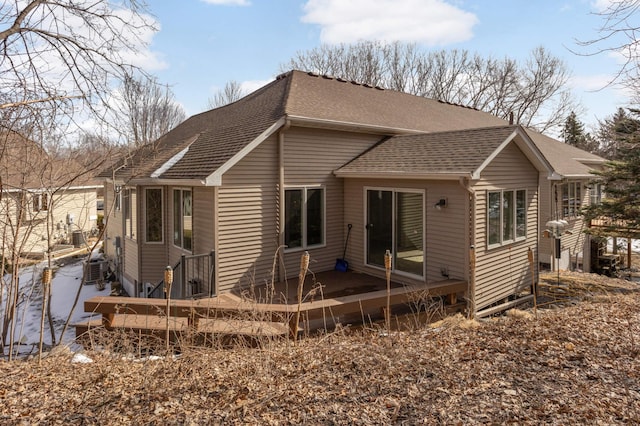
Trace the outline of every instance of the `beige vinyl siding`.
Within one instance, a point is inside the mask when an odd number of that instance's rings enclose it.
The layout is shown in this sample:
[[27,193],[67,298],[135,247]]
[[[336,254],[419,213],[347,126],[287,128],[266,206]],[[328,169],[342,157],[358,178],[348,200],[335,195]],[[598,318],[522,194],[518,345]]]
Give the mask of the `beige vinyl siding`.
[[279,243],[276,228],[277,221],[278,175],[278,165],[277,136],[272,136],[256,148],[232,168],[223,176],[222,185],[218,190],[218,212],[217,287],[219,293],[254,284],[262,284],[270,278],[273,259]]
[[199,254],[209,253],[215,249],[214,240],[215,242],[214,204],[215,190],[211,187],[193,187],[193,199],[194,253]]
[[[344,196],[343,179],[336,177],[333,172],[379,141],[382,137],[378,136],[325,130],[295,128],[285,134],[285,187],[292,187],[321,185],[325,190],[325,246],[308,249],[311,260],[310,270],[318,272],[334,269],[336,258],[342,257],[348,222],[343,219],[344,206],[343,202]],[[288,277],[297,277],[302,250],[285,251],[284,260]]]
[[[479,181],[475,182],[473,188],[476,194],[476,261],[475,278],[476,288],[475,303],[478,310],[503,299],[531,285],[531,273],[528,260],[528,247],[535,254],[537,250],[538,234],[538,182],[539,174],[513,142],[507,146],[491,163],[483,172]],[[526,189],[527,218],[526,239],[490,249],[487,248],[487,195],[488,191],[511,190]]]
[[104,218],[105,224],[105,236],[103,244],[104,252],[108,259],[115,260],[115,245],[116,237],[120,237],[122,242],[123,230],[123,213],[122,209],[116,210],[114,202],[116,195],[112,184],[106,183],[104,191],[104,198],[105,214]]
[[[384,179],[345,179],[345,222],[352,223],[353,227],[346,257],[352,270],[384,278],[385,273],[383,269],[366,265],[366,231],[365,227],[366,213],[366,188],[423,190],[426,197],[424,217],[425,228],[425,251],[426,275],[424,279],[410,277],[400,274],[392,274],[395,281],[408,283],[419,282],[431,283],[447,279],[441,273],[444,268],[452,279],[468,279],[465,266],[467,239],[467,192],[457,182]],[[435,205],[440,198],[447,198],[447,207],[440,210],[435,209]]]

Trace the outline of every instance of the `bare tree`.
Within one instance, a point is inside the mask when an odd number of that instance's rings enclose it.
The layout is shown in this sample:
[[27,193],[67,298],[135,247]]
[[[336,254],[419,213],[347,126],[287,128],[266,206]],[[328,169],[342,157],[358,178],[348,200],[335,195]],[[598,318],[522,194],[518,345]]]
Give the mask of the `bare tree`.
[[636,104],[640,99],[639,91],[640,87],[640,52],[638,48],[638,35],[640,28],[636,23],[638,14],[640,10],[640,0],[615,0],[610,2],[605,9],[597,13],[602,19],[602,24],[598,30],[598,36],[592,39],[578,42],[579,46],[587,48],[586,52],[573,52],[582,55],[596,55],[604,53],[614,53],[623,58],[623,62],[610,84],[619,83],[633,89]]
[[211,109],[220,107],[234,102],[238,100],[243,97],[245,93],[242,88],[240,83],[234,80],[231,80],[225,84],[224,88],[216,92],[215,95],[208,100],[208,107]]
[[152,18],[147,14],[144,5],[136,0],[127,0],[115,3],[104,0],[87,1],[53,0],[31,0],[22,2],[1,2],[0,11],[0,110],[22,105],[28,105],[41,111],[59,110],[64,107],[67,118],[73,114],[75,104],[81,101],[84,108],[94,111],[109,105],[107,101],[113,79],[121,79],[131,68],[126,59],[147,45],[144,38],[147,32],[154,30]]
[[[29,293],[23,291],[25,283],[20,281],[20,272],[24,264],[22,255],[36,245],[35,240],[46,243],[45,251],[50,253],[50,248],[62,238],[58,229],[61,218],[53,215],[56,205],[63,202],[65,193],[96,171],[106,156],[83,158],[81,165],[68,149],[55,151],[56,141],[77,129],[76,120],[89,118],[99,123],[108,122],[112,89],[128,75],[140,72],[128,59],[136,57],[146,46],[148,33],[155,30],[153,19],[146,12],[146,6],[137,0],[110,1],[106,0],[26,0],[0,2],[0,152],[0,228],[3,273],[6,264],[10,264],[12,272],[8,283],[3,277],[0,290],[2,297],[2,350],[7,340],[12,349],[17,311],[21,303],[29,303]],[[34,289],[39,284],[33,276],[29,281]]]
[[116,118],[124,121],[125,136],[129,145],[136,147],[153,142],[183,121],[186,115],[181,105],[177,103],[172,92],[168,86],[159,84],[156,79],[144,76],[137,78],[127,75],[121,88],[123,104],[121,110],[116,114]]
[[509,58],[499,59],[472,54],[465,50],[422,51],[415,44],[385,43],[366,41],[351,45],[322,46],[303,52],[299,52],[285,65],[281,66],[282,71],[293,68],[331,75],[368,84],[459,104],[479,109],[506,119],[512,112],[517,122],[544,132],[561,124],[570,110],[575,110],[576,106],[566,85],[569,78],[569,73],[564,63],[550,54],[543,48],[534,49],[524,64]]

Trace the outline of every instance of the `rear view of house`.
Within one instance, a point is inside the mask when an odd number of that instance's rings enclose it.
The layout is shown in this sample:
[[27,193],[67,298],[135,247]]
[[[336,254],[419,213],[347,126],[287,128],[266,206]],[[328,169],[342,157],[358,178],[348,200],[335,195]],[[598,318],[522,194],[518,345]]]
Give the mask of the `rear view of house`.
[[528,290],[536,276],[541,230],[541,207],[548,206],[543,189],[564,178],[554,168],[536,133],[474,109],[294,70],[235,103],[193,116],[152,144],[142,148],[130,158],[104,172],[107,221],[105,249],[129,295],[147,297],[156,291],[168,264],[183,278],[172,290],[174,298],[204,297],[297,276],[301,253],[309,252],[312,272],[330,271],[342,256],[348,229],[352,229],[346,251],[350,269],[356,273],[384,277],[383,255],[388,249],[392,255],[392,277],[395,282],[426,287],[447,280],[461,280],[466,286],[451,291],[474,302],[472,309],[480,310]]

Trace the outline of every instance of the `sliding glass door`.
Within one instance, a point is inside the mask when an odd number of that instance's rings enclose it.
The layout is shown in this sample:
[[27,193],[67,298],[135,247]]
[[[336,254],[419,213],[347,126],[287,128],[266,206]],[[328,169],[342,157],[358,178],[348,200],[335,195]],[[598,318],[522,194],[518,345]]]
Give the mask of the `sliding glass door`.
[[367,189],[367,226],[367,249],[366,258],[369,265],[384,267],[384,255],[386,250],[390,250],[393,255],[393,270],[419,276],[424,276],[424,191]]

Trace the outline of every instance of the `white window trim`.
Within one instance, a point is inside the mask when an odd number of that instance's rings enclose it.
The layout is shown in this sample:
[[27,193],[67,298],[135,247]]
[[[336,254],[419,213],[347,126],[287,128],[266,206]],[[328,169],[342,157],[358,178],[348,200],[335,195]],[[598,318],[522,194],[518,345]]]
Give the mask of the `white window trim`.
[[[145,244],[164,244],[165,228],[165,217],[164,213],[165,199],[164,192],[162,187],[145,187],[144,190],[143,206],[144,218],[144,238]],[[148,231],[147,214],[147,190],[160,190],[161,198],[161,237],[161,241],[147,241],[148,234],[147,229]]]
[[[368,221],[367,191],[390,191],[393,193],[401,192],[408,193],[419,193],[423,195],[423,274],[422,276],[399,270],[396,269],[396,262],[392,261],[392,268],[391,272],[400,276],[426,281],[427,267],[427,254],[426,250],[427,238],[426,240],[427,226],[426,207],[427,197],[426,190],[417,188],[381,187],[373,187],[365,186],[363,189],[363,213],[364,211],[363,223],[366,225]],[[368,236],[365,229],[363,241],[364,242],[363,253],[363,265],[381,271],[385,271],[385,268],[377,265],[367,263]],[[393,199],[392,232],[392,240],[395,244],[396,232],[396,200],[394,194]],[[394,260],[396,253],[391,253]]]
[[[326,201],[327,193],[326,186],[321,184],[316,184],[314,185],[303,185],[287,186],[286,184],[284,188],[285,192],[289,190],[303,190],[303,195],[304,205],[302,209],[302,243],[300,247],[289,248],[285,246],[284,252],[289,253],[293,253],[306,250],[323,248],[326,247],[326,238],[327,208]],[[308,189],[322,189],[322,229],[323,227],[322,243],[314,245],[307,245],[307,212],[306,208],[307,192]],[[281,201],[283,205],[282,207],[285,211],[284,217],[286,217],[286,200]],[[285,232],[286,223],[283,223],[282,228],[283,236]]]
[[[527,232],[529,220],[529,214],[527,206],[528,194],[528,190],[525,188],[518,188],[514,189],[506,189],[486,190],[486,228],[485,232],[487,249],[491,249],[501,247],[523,241],[527,240]],[[500,242],[496,243],[489,243],[490,226],[489,209],[489,193],[500,193],[500,207],[499,211],[500,215]],[[506,192],[513,192],[513,231],[514,239],[503,240],[504,225],[503,220],[503,202],[504,198],[503,194]],[[523,236],[517,236],[517,193],[520,191],[524,191],[525,195],[525,232]]]

